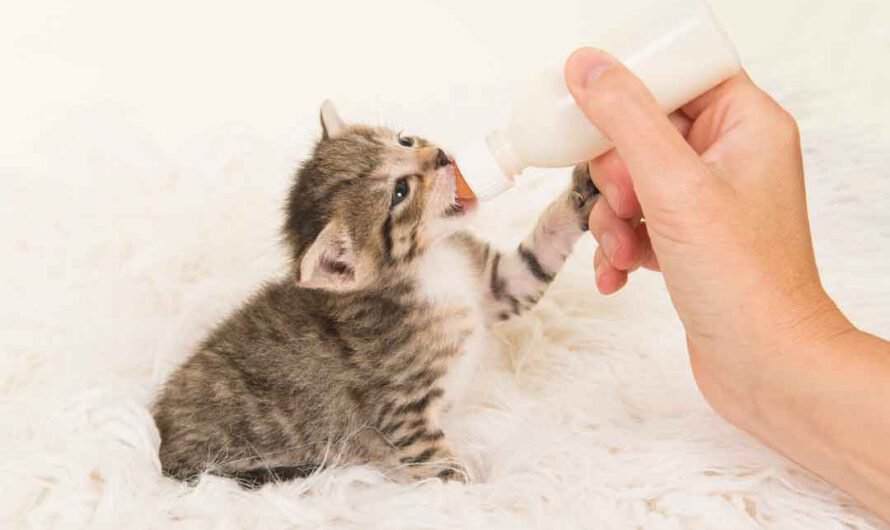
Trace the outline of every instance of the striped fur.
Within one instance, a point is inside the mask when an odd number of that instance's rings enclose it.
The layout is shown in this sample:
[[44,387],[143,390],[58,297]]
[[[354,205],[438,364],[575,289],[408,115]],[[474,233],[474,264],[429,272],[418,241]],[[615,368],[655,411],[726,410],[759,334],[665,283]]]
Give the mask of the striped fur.
[[468,476],[440,427],[440,415],[466,388],[476,359],[485,352],[488,325],[525,312],[539,300],[581,234],[596,193],[584,170],[575,171],[572,186],[549,206],[530,235],[509,254],[498,251],[464,231],[463,209],[455,204],[453,167],[438,147],[418,137],[408,141],[387,129],[345,125],[329,107],[323,114],[324,135],[311,158],[302,166],[288,201],[284,235],[293,257],[293,276],[270,283],[206,338],[191,358],[170,377],[155,403],[154,414],[162,438],[160,456],[164,473],[183,480],[194,480],[206,472],[232,477],[247,488],[299,477],[325,466],[372,461],[396,476],[466,480]]

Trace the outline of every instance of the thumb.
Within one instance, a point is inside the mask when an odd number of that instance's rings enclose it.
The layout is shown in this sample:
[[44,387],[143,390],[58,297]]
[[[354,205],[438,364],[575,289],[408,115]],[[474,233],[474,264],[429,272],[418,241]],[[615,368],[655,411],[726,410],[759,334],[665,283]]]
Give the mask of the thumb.
[[628,168],[637,194],[645,212],[647,203],[656,206],[675,199],[689,200],[689,192],[694,191],[696,180],[705,177],[704,167],[697,154],[673,126],[650,92],[635,75],[611,55],[593,48],[582,48],[575,51],[566,62],[565,71],[566,85],[580,108],[592,123],[612,141]]

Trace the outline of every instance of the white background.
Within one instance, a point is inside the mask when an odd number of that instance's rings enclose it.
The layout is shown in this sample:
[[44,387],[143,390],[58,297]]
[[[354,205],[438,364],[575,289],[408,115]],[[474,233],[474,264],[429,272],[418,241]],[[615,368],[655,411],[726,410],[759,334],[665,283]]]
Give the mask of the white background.
[[[793,528],[878,527],[856,504],[720,420],[700,398],[688,372],[682,335],[657,275],[638,274],[624,293],[608,299],[596,295],[590,263],[594,244],[586,239],[537,311],[496,333],[499,346],[479,380],[480,395],[471,414],[452,421],[455,444],[481,479],[474,486],[388,485],[368,469],[326,473],[310,484],[292,484],[250,495],[221,480],[191,491],[157,476],[157,439],[147,408],[159,383],[211,326],[263,281],[284,268],[276,237],[281,199],[293,169],[318,133],[317,107],[324,98],[334,98],[346,119],[385,123],[427,136],[448,146],[500,124],[516,85],[546,65],[558,64],[576,44],[594,44],[603,28],[644,8],[643,0],[518,2],[444,1],[223,2],[4,1],[0,11],[0,420],[0,527],[234,527],[549,528]],[[873,332],[890,336],[890,209],[890,63],[890,7],[883,1],[713,0],[713,7],[736,44],[751,75],[797,116],[803,133],[814,240],[825,284],[854,321]],[[488,208],[479,221],[480,229],[505,245],[516,241],[563,180],[532,171],[524,184]]]

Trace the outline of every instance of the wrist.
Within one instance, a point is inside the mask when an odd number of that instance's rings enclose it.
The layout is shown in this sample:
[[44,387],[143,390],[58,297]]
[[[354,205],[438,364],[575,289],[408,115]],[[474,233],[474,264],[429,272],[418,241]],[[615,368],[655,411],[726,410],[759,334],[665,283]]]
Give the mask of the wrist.
[[810,296],[799,300],[793,305],[780,309],[788,318],[774,320],[784,323],[775,325],[761,337],[757,350],[752,356],[759,366],[749,387],[750,399],[743,401],[750,406],[747,411],[752,430],[757,430],[757,426],[763,424],[773,433],[774,416],[783,416],[788,410],[799,415],[807,410],[807,399],[818,390],[817,379],[830,375],[829,364],[836,362],[833,358],[839,343],[849,340],[859,332],[841,312],[832,299],[819,286]]
[[886,413],[886,405],[890,400],[890,343],[850,326],[846,331],[800,344],[793,354],[780,361],[762,389],[751,401],[755,404],[739,425],[768,445],[856,497],[886,518],[890,518],[890,455],[885,450],[886,442],[890,437],[890,417]]
[[793,302],[787,299],[763,305],[759,304],[751,318],[745,327],[731,337],[723,337],[712,343],[690,340],[689,347],[691,364],[697,382],[703,394],[714,409],[728,420],[743,429],[756,434],[762,430],[762,425],[771,423],[770,415],[786,407],[790,392],[796,392],[795,385],[806,387],[809,383],[806,377],[824,356],[832,343],[857,332],[821,288],[805,299],[801,296]]

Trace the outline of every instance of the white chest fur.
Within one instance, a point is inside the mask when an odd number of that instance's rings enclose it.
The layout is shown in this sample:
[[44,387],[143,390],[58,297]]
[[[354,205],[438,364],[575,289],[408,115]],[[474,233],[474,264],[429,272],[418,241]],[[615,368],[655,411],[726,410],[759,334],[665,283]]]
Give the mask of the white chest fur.
[[467,311],[460,326],[466,329],[468,323],[472,331],[463,343],[462,351],[454,360],[443,380],[446,406],[451,407],[459,406],[465,395],[472,378],[478,366],[482,353],[488,347],[488,334],[483,313],[481,309],[481,293],[478,280],[471,267],[466,256],[459,250],[445,243],[430,249],[422,259],[419,270],[419,277],[422,296],[438,306],[446,306]]
[[421,289],[424,297],[437,304],[477,309],[479,305],[480,295],[478,287],[469,263],[465,255],[459,250],[453,247],[446,242],[437,245],[429,250],[421,259],[418,271]]

